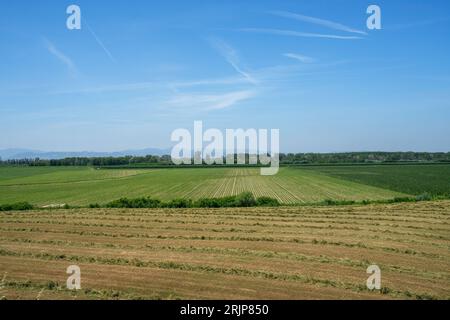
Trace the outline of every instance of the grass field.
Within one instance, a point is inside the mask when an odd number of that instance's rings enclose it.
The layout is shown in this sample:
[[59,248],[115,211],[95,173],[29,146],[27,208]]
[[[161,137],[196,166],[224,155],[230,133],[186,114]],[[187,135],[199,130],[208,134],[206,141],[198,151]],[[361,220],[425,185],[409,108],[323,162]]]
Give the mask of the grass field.
[[[325,199],[342,200],[379,200],[415,194],[419,190],[415,184],[419,180],[424,180],[427,173],[421,173],[422,167],[418,167],[404,175],[402,166],[394,166],[387,178],[379,177],[375,173],[370,175],[370,180],[366,177],[371,167],[342,168],[335,169],[325,168],[282,168],[276,176],[260,176],[258,168],[207,168],[185,169],[105,169],[99,170],[88,167],[0,167],[0,204],[24,201],[41,206],[54,204],[85,205],[92,203],[105,203],[123,197],[132,197],[148,196],[164,200],[176,198],[185,198],[196,199],[204,197],[219,197],[238,194],[245,191],[250,191],[256,196],[268,196],[277,199],[284,204],[320,202]],[[444,167],[446,171],[442,175],[435,171],[433,176],[429,177],[425,189],[438,185],[442,188],[449,188],[450,165]],[[388,179],[394,183],[398,177],[410,175],[409,180],[400,182],[401,187],[391,185],[382,179]],[[350,176],[347,172],[354,172]],[[421,176],[416,177],[415,172]]]
[[450,165],[446,164],[437,164],[427,165],[421,164],[419,165],[380,165],[352,166],[319,166],[310,168],[315,172],[320,172],[327,175],[364,184],[397,191],[410,194],[417,195],[427,192],[433,195],[442,195],[446,196],[450,195]]
[[[60,299],[64,298],[91,299],[175,299],[179,298],[200,299],[361,299],[411,299],[450,298],[450,201],[367,205],[366,206],[199,209],[69,209],[0,213],[0,296],[9,299]],[[382,292],[371,292],[366,289],[366,267],[376,263],[382,271]],[[66,268],[71,264],[80,265],[82,290],[71,293],[64,288],[67,277]]]

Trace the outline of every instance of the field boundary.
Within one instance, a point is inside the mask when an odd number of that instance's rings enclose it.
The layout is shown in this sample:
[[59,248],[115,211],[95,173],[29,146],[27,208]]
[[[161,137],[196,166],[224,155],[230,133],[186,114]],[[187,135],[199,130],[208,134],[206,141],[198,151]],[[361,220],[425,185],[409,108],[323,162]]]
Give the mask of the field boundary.
[[101,208],[126,208],[130,209],[151,208],[234,208],[257,207],[277,207],[332,206],[344,206],[380,204],[387,204],[415,202],[450,200],[450,196],[432,196],[427,193],[412,197],[397,197],[389,199],[375,200],[340,200],[326,199],[316,202],[280,203],[277,199],[263,196],[256,198],[249,192],[245,192],[235,196],[231,196],[219,198],[203,198],[196,200],[183,198],[170,200],[166,202],[151,197],[131,198],[133,199],[122,198],[103,204],[96,203],[83,206],[74,206],[67,204],[62,204],[46,206],[37,206],[26,202],[22,202],[6,204],[0,204],[0,212],[15,211],[26,211],[48,209],[46,210],[58,209]]

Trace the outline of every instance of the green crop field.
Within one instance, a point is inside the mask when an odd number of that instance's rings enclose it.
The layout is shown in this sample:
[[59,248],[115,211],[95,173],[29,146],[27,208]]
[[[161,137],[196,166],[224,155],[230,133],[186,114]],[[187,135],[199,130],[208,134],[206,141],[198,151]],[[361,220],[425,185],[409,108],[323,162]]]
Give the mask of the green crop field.
[[418,195],[426,192],[435,195],[450,195],[450,165],[446,164],[437,164],[427,165],[421,164],[419,165],[369,165],[359,166],[355,165],[345,166],[319,166],[309,168],[315,172],[320,172],[327,175],[364,184],[392,190],[409,194]]
[[343,200],[379,200],[409,195],[411,193],[370,184],[365,181],[353,181],[334,173],[328,174],[318,170],[291,168],[282,168],[276,176],[261,176],[258,168],[203,168],[187,169],[183,168],[153,169],[97,169],[89,167],[0,167],[0,204],[27,201],[33,204],[42,206],[59,204],[86,205],[93,203],[105,203],[123,197],[133,197],[148,196],[164,200],[179,198],[199,199],[205,197],[220,197],[238,194],[245,191],[251,191],[256,197],[267,196],[278,199],[282,203],[307,203],[323,201],[324,199]]

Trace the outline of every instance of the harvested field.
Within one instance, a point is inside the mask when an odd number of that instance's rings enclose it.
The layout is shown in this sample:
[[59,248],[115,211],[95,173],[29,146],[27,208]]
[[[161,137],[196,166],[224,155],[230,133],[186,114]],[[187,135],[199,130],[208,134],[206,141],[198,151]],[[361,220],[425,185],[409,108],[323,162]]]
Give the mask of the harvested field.
[[[0,296],[9,299],[60,299],[64,298],[89,299],[285,299],[450,299],[450,201],[380,205],[325,207],[316,206],[271,208],[185,209],[61,209],[0,213]],[[371,292],[366,287],[366,267],[374,263],[382,269],[382,291]],[[64,290],[67,277],[66,268],[70,265],[78,265],[81,269],[82,291]]]

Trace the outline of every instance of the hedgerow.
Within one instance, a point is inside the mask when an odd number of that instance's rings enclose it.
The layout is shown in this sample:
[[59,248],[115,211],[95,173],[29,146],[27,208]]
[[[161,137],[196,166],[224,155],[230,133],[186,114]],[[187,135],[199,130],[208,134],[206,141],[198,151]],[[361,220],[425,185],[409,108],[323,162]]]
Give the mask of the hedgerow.
[[[255,198],[251,192],[244,192],[238,195],[216,198],[201,198],[197,200],[187,199],[174,199],[166,202],[156,199],[150,197],[130,198],[123,197],[105,204],[93,203],[86,206],[89,208],[218,208],[241,207],[275,207],[289,204],[282,204],[277,199],[265,196]],[[290,204],[289,206],[319,205],[332,206],[358,205],[381,204],[388,204],[410,202],[416,202],[438,200],[448,200],[450,197],[444,196],[434,196],[428,193],[424,193],[413,197],[397,197],[392,199],[374,200],[367,199],[362,201],[325,199],[322,202],[297,204]],[[36,209],[37,207],[27,202],[21,202],[17,203],[0,205],[0,211],[20,211]],[[62,208],[67,209],[72,208],[67,203]]]
[[[219,198],[202,198],[195,201],[188,199],[175,199],[165,202],[147,197],[148,198],[139,198],[133,199],[123,198],[107,203],[104,207],[111,208],[213,208],[236,207],[248,207],[265,206],[270,207],[275,206],[279,206],[280,204],[277,199],[266,197],[255,198],[251,192],[245,192],[238,195]],[[88,207],[97,208],[102,206],[96,204],[92,204]]]
[[19,211],[30,210],[34,208],[34,206],[27,202],[19,202],[17,203],[0,205],[0,211]]

